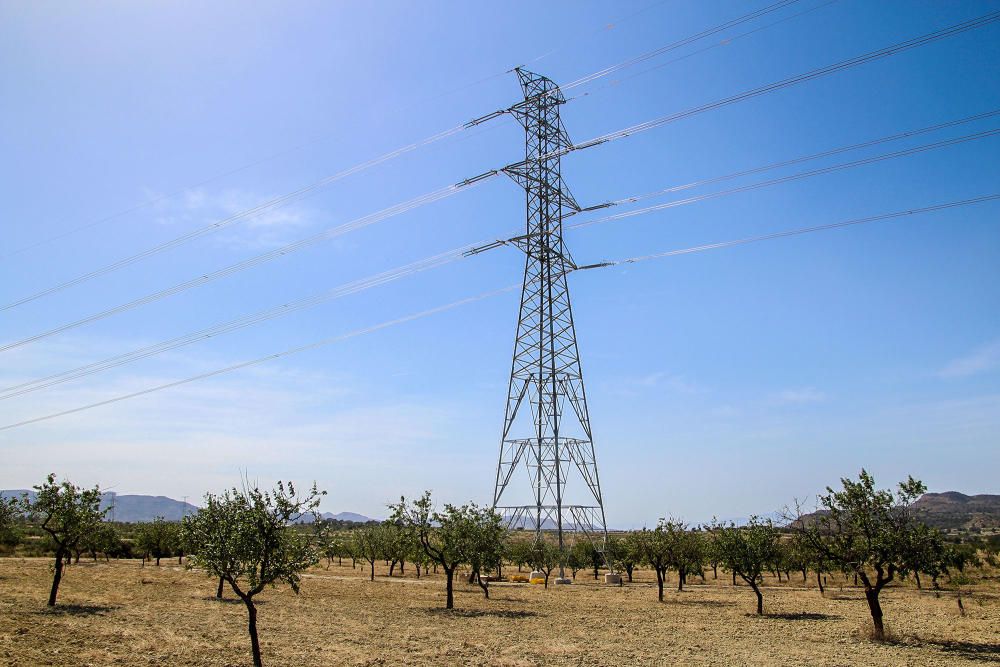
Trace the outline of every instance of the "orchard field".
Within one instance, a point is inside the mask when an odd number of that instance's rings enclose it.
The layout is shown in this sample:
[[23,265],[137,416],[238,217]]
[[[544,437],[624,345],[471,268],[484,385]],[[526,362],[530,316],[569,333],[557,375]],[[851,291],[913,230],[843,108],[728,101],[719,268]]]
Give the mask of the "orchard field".
[[[304,573],[299,596],[286,586],[265,590],[259,597],[259,622],[264,660],[271,665],[565,665],[980,665],[1000,662],[1000,582],[995,575],[981,578],[963,594],[966,615],[960,615],[954,591],[917,590],[912,581],[891,585],[882,596],[890,640],[876,643],[867,637],[871,622],[862,591],[840,576],[829,576],[825,596],[795,573],[781,584],[768,574],[764,579],[765,616],[755,615],[755,596],[745,584],[733,587],[729,576],[720,571],[717,579],[690,577],[684,591],[676,592],[676,574],[671,575],[663,604],[657,601],[654,572],[637,569],[634,583],[619,588],[598,582],[584,569],[569,586],[493,583],[487,601],[478,586],[456,577],[455,610],[445,610],[443,576],[431,574],[416,579],[412,566],[390,578],[379,562],[374,583],[362,563],[354,570],[347,559],[342,566],[316,566]],[[249,665],[245,608],[227,588],[225,600],[215,600],[215,581],[166,558],[159,567],[136,560],[81,562],[66,568],[58,607],[45,607],[52,574],[50,558],[0,558],[0,664],[14,666],[192,665],[221,666]]]

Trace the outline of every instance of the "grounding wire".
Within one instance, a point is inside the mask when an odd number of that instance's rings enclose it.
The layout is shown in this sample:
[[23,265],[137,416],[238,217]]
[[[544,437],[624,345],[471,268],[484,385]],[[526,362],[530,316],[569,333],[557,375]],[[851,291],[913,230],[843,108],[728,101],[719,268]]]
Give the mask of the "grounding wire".
[[586,141],[559,149],[543,156],[539,159],[560,156],[573,151],[607,142],[659,127],[703,112],[732,104],[864,64],[985,26],[1000,20],[1000,11],[996,11],[873,51],[752,89],[723,99],[708,103],[679,112],[655,118],[623,129],[607,133]]
[[579,78],[559,87],[563,91],[569,90],[635,65],[676,49],[683,47],[718,33],[794,4],[800,0],[780,0],[780,1],[710,28],[703,31],[620,62]]

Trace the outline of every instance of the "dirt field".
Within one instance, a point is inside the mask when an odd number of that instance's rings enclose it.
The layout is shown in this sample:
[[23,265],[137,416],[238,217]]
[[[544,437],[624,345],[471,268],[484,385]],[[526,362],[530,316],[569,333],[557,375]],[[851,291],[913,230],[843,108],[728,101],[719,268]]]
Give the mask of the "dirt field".
[[[824,598],[792,577],[792,584],[767,581],[764,618],[753,616],[754,596],[746,586],[731,588],[727,579],[692,585],[681,594],[671,589],[664,604],[658,603],[651,573],[639,573],[636,583],[620,588],[595,584],[591,574],[580,572],[574,585],[544,588],[523,584],[494,584],[487,602],[476,586],[458,585],[455,612],[443,611],[444,591],[441,577],[378,577],[373,583],[349,566],[314,569],[305,577],[299,597],[284,588],[262,594],[259,619],[265,665],[524,665],[977,665],[1000,662],[1000,594],[980,588],[966,604],[968,615],[961,618],[954,597],[904,588],[884,593],[887,626],[897,639],[880,645],[863,638],[870,619],[861,592],[832,583]],[[249,665],[250,661],[245,609],[228,591],[224,603],[214,600],[214,583],[201,573],[184,570],[173,561],[158,567],[130,561],[69,566],[55,611],[44,606],[50,581],[49,560],[0,558],[0,665],[128,665]]]

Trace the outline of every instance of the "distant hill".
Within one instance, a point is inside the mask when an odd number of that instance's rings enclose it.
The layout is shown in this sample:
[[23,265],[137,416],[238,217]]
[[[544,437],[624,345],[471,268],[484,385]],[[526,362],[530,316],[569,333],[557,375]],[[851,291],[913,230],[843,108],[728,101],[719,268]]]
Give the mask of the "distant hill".
[[[1000,495],[983,494],[970,496],[959,492],[952,491],[940,493],[926,493],[914,502],[913,507],[916,514],[928,525],[942,529],[966,530],[981,529],[1000,529]],[[807,523],[815,516],[826,514],[821,510],[802,516]]]
[[[197,513],[199,508],[194,505],[162,496],[136,495],[128,495],[105,493],[102,496],[101,509],[110,508],[114,502],[114,520],[121,522],[149,522],[160,516],[169,521],[180,521],[183,516]],[[320,515],[325,519],[356,523],[364,523],[373,520],[363,515],[353,512],[327,513]],[[26,493],[32,502],[35,497],[35,491],[21,490],[0,490],[0,498],[15,497],[19,498]],[[106,515],[108,519],[112,519],[112,511]]]
[[914,508],[928,525],[940,528],[957,529],[1000,529],[1000,495],[983,494],[971,496],[952,491],[941,493],[926,493],[914,503]]

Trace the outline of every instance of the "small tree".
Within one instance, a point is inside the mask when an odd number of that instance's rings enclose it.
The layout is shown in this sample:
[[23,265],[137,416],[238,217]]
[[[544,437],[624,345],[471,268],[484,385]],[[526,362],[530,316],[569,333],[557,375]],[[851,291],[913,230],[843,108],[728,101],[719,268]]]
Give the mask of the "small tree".
[[186,542],[196,548],[189,558],[189,566],[200,567],[226,581],[246,606],[254,667],[262,666],[257,627],[257,609],[253,598],[267,587],[286,582],[295,593],[299,593],[300,573],[319,562],[318,553],[306,535],[290,527],[308,513],[315,515],[322,494],[314,486],[305,497],[299,497],[291,483],[279,482],[273,491],[261,491],[255,487],[241,491],[234,489],[219,496],[206,494],[204,508],[196,515],[185,518]]
[[499,567],[504,554],[507,532],[501,516],[490,508],[481,508],[472,504],[463,507],[460,515],[463,525],[459,531],[464,537],[463,551],[472,574],[483,591],[485,598],[489,599],[488,579],[484,579],[484,574]]
[[156,565],[160,566],[160,558],[174,555],[180,549],[181,541],[181,535],[180,524],[167,521],[160,515],[152,522],[141,524],[137,534],[137,545],[142,552],[155,559]]
[[446,578],[446,609],[454,609],[453,581],[455,571],[463,561],[462,547],[463,543],[456,507],[446,506],[444,515],[434,510],[429,490],[420,498],[409,504],[403,496],[398,504],[390,506],[392,520],[396,521],[418,540],[427,556],[444,570]]
[[12,497],[10,498],[0,498],[0,545],[8,547],[15,547],[20,541],[21,536],[17,526],[21,513],[21,505],[17,498]]
[[53,607],[56,603],[58,589],[62,576],[64,562],[85,537],[95,531],[100,525],[106,510],[99,510],[101,496],[98,486],[91,489],[80,489],[66,480],[56,484],[55,473],[50,473],[43,484],[34,487],[36,494],[34,502],[30,502],[27,495],[22,498],[21,505],[23,511],[30,516],[49,537],[53,543],[55,552],[54,575],[47,605]]
[[655,530],[644,530],[637,539],[641,546],[644,561],[657,572],[658,600],[663,602],[663,588],[668,569],[676,570],[678,574],[678,591],[682,591],[688,574],[701,571],[705,556],[704,540],[700,532],[689,530],[687,525],[681,521],[661,519]]
[[854,574],[862,583],[872,619],[875,639],[885,638],[883,614],[879,598],[881,591],[898,576],[905,576],[917,562],[925,567],[934,559],[933,552],[943,553],[940,532],[927,529],[914,516],[909,506],[927,490],[923,483],[911,477],[898,485],[897,493],[876,489],[873,477],[863,469],[857,482],[843,477],[840,492],[827,487],[827,493],[819,495],[820,512],[806,518],[799,510],[793,525],[816,552],[835,566]]
[[633,531],[628,533],[623,537],[609,536],[607,551],[615,567],[625,571],[628,582],[632,582],[635,567],[643,560],[641,534]]
[[374,581],[375,572],[374,568],[377,561],[383,558],[385,553],[384,542],[384,525],[376,523],[369,523],[352,532],[352,553],[359,558],[368,562],[370,566],[370,580]]
[[[478,574],[486,567],[495,567],[502,552],[504,535],[501,517],[491,510],[479,507],[474,504],[457,507],[446,503],[442,512],[434,510],[430,492],[425,492],[422,497],[409,503],[402,497],[399,503],[390,506],[392,522],[400,526],[411,536],[419,542],[427,557],[442,567],[446,578],[446,609],[454,609],[453,583],[455,570],[462,564],[470,564],[474,574]],[[488,598],[488,585],[478,576],[483,591]]]
[[754,515],[745,526],[738,527],[733,523],[713,526],[715,549],[720,562],[724,567],[744,580],[753,590],[757,598],[757,614],[763,614],[763,597],[759,587],[764,569],[777,558],[779,533],[769,520],[762,521]]
[[555,545],[547,541],[542,537],[532,544],[528,554],[530,567],[544,574],[544,587],[547,588],[549,578],[553,570],[560,565],[563,559],[563,552]]

